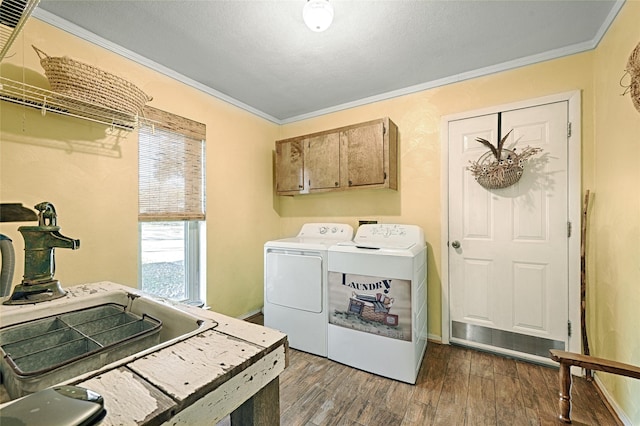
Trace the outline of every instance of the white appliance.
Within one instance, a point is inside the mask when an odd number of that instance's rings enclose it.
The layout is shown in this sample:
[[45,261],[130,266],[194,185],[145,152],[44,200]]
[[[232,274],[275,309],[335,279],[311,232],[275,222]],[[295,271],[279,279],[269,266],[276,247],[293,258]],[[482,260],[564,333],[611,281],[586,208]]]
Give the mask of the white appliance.
[[290,347],[321,356],[327,357],[327,252],[329,247],[341,241],[350,241],[353,236],[353,229],[350,225],[333,223],[309,223],[304,225],[296,237],[266,242],[264,249],[264,326],[277,329],[287,334]]
[[427,322],[426,245],[422,229],[414,225],[386,224],[366,224],[360,226],[353,241],[336,244],[329,249],[329,293],[328,358],[347,365],[396,380],[414,384],[426,349]]

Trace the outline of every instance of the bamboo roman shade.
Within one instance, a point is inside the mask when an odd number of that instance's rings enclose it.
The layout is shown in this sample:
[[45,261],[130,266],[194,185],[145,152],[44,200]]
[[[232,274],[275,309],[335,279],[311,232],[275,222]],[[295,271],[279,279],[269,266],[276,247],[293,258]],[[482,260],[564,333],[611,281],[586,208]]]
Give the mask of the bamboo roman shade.
[[141,126],[139,130],[139,221],[205,220],[205,147],[206,125],[148,106],[144,109],[144,116],[154,124]]

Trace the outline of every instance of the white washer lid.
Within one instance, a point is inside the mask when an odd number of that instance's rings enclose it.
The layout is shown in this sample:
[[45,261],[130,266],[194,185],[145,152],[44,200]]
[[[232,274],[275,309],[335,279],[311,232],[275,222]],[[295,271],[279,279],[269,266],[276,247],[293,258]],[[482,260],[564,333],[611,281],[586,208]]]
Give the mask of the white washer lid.
[[415,245],[421,246],[425,246],[424,234],[421,228],[416,225],[392,224],[364,224],[359,227],[352,244],[357,247],[370,248],[385,248],[397,250],[405,250],[409,249]]
[[403,250],[407,250],[416,245],[415,243],[411,242],[397,241],[399,242],[389,241],[371,241],[363,242],[349,241],[346,241],[335,244],[339,246],[344,246],[360,248],[367,249],[384,249]]

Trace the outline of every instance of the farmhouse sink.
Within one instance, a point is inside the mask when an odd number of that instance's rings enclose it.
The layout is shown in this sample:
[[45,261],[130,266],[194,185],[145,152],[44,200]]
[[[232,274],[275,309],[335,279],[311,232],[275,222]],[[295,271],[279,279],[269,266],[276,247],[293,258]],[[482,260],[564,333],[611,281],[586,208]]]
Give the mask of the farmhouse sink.
[[217,322],[193,314],[194,309],[187,310],[179,309],[182,305],[158,299],[131,288],[111,283],[105,283],[99,286],[80,286],[68,288],[68,294],[63,298],[32,305],[1,306],[0,311],[3,325],[0,329],[0,367],[2,390],[0,394],[0,403],[26,395],[90,372],[136,359],[215,327]]

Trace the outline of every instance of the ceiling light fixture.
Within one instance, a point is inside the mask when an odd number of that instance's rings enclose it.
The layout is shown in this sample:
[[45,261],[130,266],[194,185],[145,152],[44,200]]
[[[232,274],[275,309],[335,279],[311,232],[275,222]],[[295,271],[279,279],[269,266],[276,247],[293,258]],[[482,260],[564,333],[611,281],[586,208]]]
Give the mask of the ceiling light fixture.
[[331,24],[333,19],[333,8],[328,0],[308,0],[303,9],[303,19],[305,23],[312,31],[319,32],[325,31]]

